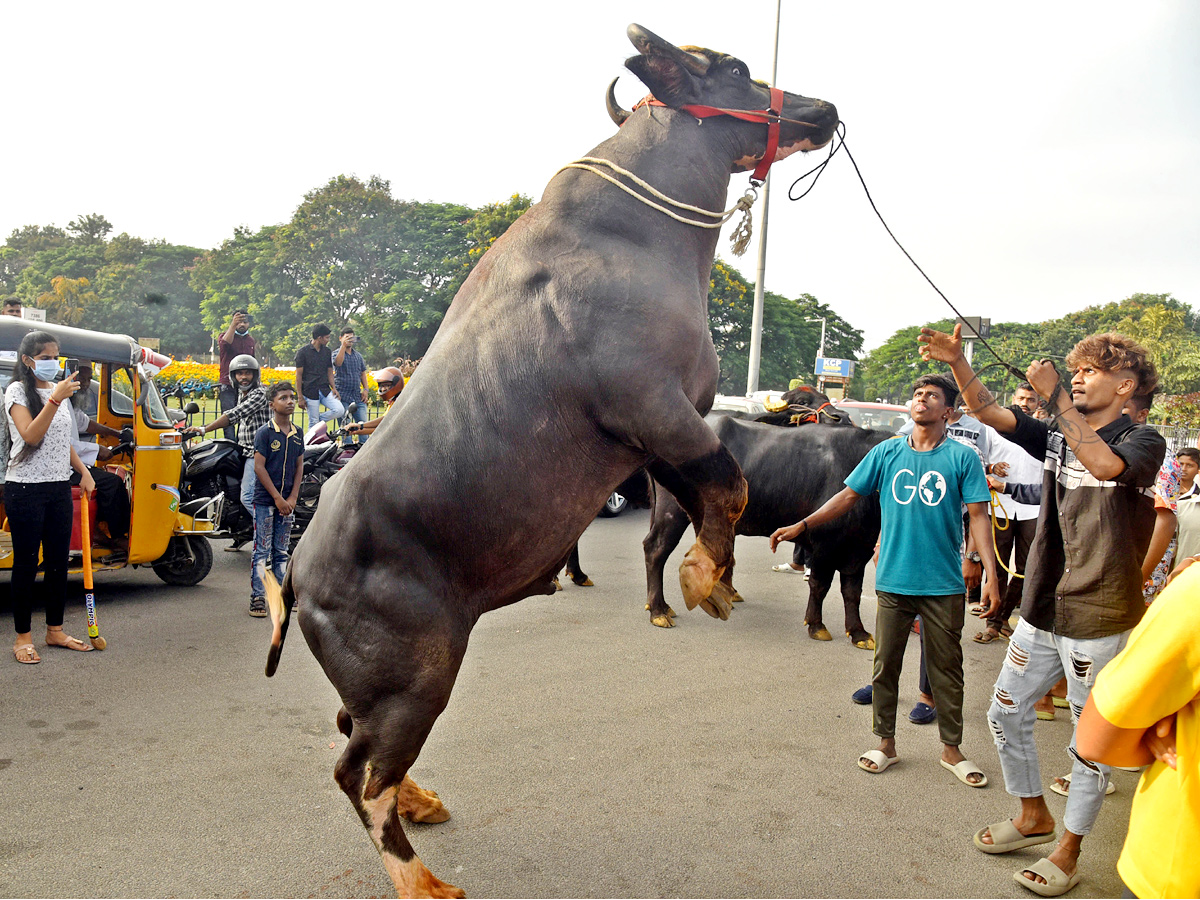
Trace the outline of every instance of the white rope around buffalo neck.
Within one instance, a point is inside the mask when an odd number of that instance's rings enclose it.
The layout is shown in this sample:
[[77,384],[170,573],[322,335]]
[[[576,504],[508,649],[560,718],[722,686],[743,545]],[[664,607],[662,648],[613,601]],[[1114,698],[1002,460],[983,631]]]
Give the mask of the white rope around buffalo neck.
[[[752,235],[750,209],[757,197],[757,191],[750,187],[734,206],[723,212],[716,212],[677,201],[662,193],[633,173],[607,160],[591,157],[584,157],[562,167],[559,172],[572,168],[588,171],[613,184],[644,204],[681,223],[707,229],[718,229],[741,209],[743,217],[730,236],[733,255],[740,256],[744,254]],[[607,167],[617,174],[626,177],[655,197],[680,210],[712,218],[714,222],[704,222],[684,217],[641,194],[611,175],[601,167]]]

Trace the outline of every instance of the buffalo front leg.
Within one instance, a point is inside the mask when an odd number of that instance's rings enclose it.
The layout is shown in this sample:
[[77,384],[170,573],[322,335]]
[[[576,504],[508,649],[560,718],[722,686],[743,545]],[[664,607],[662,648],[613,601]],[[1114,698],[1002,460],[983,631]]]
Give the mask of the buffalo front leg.
[[680,584],[687,608],[692,609],[699,605],[711,616],[727,619],[732,608],[733,588],[720,580],[733,556],[734,526],[747,502],[747,484],[736,461],[702,422],[696,424],[709,431],[708,454],[675,465],[664,462],[652,464],[651,471],[657,481],[673,493],[680,504],[688,513],[697,531],[697,540],[688,551],[680,567]]

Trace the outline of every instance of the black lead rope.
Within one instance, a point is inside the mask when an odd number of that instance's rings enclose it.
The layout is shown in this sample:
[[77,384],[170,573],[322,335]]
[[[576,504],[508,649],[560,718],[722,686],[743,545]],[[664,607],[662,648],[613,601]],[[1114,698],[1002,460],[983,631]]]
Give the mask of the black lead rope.
[[[872,197],[859,168],[847,146],[845,139],[846,127],[844,122],[839,121],[835,131],[838,141],[830,144],[830,150],[825,160],[796,179],[788,189],[788,198],[793,201],[800,200],[812,191],[823,172],[838,151],[844,149],[851,163],[869,202],[877,217],[895,244],[935,291],[960,319],[964,318],[957,308],[924,271],[896,237],[882,216]],[[1004,360],[983,336],[977,336],[986,349],[996,358],[997,362],[984,368],[990,368],[995,365],[1001,366],[1020,381],[1025,381],[1026,374]],[[794,189],[812,174],[812,183],[799,196],[793,196]]]

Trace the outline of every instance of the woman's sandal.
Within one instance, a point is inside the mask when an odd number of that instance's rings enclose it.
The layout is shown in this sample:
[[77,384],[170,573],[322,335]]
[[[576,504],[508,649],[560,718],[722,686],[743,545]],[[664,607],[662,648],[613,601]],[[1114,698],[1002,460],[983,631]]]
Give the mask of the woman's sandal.
[[40,657],[32,643],[19,645],[14,647],[14,655],[17,662],[24,664],[36,664],[41,662]]
[[60,644],[47,642],[47,646],[52,647],[56,647],[81,652],[87,652],[93,649],[91,645],[80,640],[72,636],[66,635],[66,639],[64,643]]

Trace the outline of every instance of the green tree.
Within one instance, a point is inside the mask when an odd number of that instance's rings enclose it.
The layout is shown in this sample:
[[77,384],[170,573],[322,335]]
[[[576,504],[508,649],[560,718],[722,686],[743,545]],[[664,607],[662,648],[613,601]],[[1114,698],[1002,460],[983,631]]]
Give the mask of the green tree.
[[[759,376],[760,385],[783,390],[793,377],[811,381],[821,333],[821,322],[812,320],[823,316],[826,320],[826,355],[855,360],[862,347],[862,334],[812,295],[804,294],[795,301],[768,291],[764,293],[762,343]],[[753,313],[754,286],[723,260],[716,259],[712,269],[708,302],[710,332],[721,363],[719,390],[723,393],[742,394],[746,387]]]
[[255,232],[242,228],[235,229],[234,236],[224,241],[220,247],[201,256],[190,271],[190,286],[201,296],[200,307],[203,326],[212,347],[217,334],[225,331],[235,310],[244,309],[255,317],[253,330],[260,358],[269,365],[290,364],[298,347],[290,337],[294,329],[306,325],[300,302],[303,293],[298,270],[277,262],[277,233],[283,226],[270,226]]
[[15,295],[19,276],[30,265],[35,255],[40,252],[59,248],[67,242],[66,232],[52,225],[44,227],[31,225],[12,231],[3,247],[0,247],[0,297]]
[[201,250],[160,241],[150,242],[121,233],[105,245],[105,263],[98,272],[96,284],[99,299],[89,311],[89,327],[99,330],[159,339],[163,351],[174,356],[201,355],[209,348],[209,340],[200,316],[200,296],[189,284],[190,271]]
[[71,278],[59,275],[51,278],[51,290],[40,294],[36,301],[36,305],[45,310],[50,321],[75,326],[80,324],[98,297],[92,289],[90,281],[87,277]]

